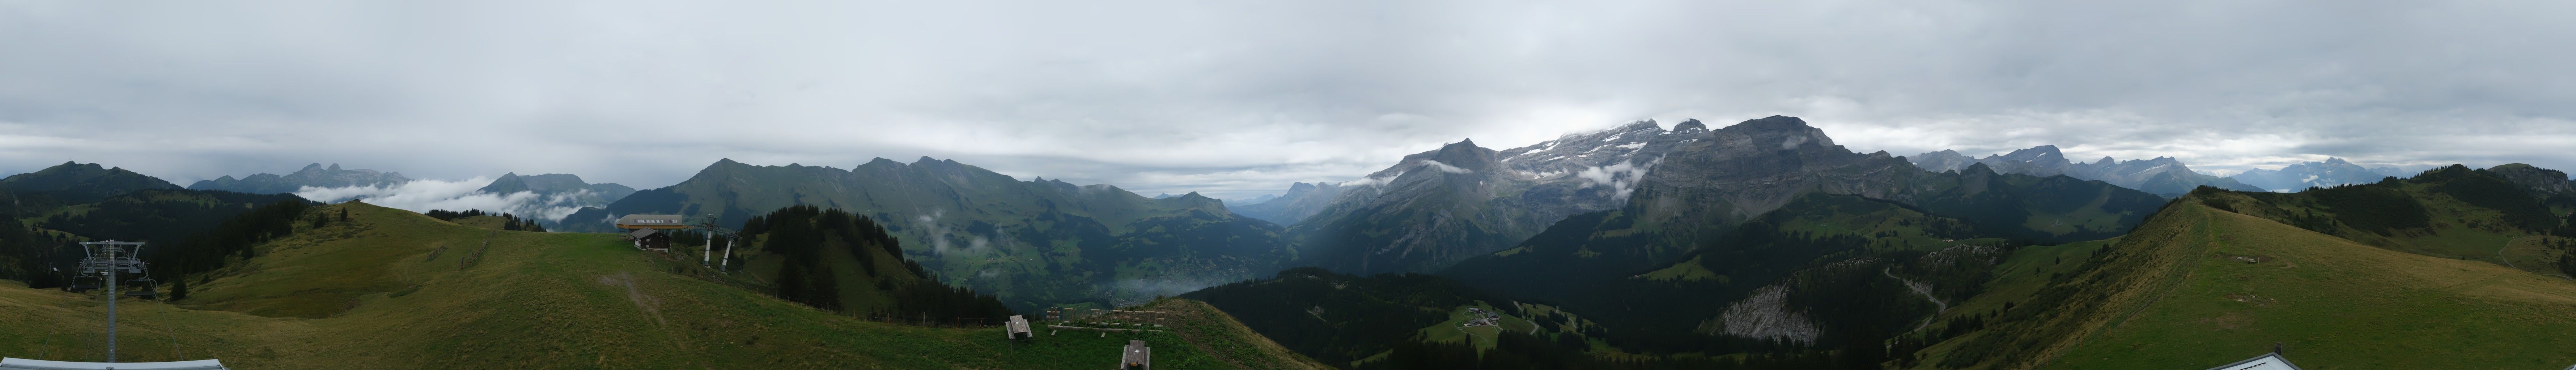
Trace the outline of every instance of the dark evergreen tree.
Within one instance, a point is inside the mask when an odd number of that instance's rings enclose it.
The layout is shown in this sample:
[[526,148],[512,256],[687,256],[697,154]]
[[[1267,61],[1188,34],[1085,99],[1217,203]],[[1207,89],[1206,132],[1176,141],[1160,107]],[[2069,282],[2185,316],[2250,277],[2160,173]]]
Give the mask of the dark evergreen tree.
[[182,277],[174,280],[168,300],[169,301],[178,301],[184,299],[188,296],[187,279]]

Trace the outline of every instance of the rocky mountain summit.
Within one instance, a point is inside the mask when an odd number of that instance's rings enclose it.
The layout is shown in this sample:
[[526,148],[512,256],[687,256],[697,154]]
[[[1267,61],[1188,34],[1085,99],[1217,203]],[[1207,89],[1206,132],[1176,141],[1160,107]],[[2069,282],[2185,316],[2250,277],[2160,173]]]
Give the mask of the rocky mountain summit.
[[[1696,120],[1682,122],[1669,131],[1648,119],[1593,133],[1571,134],[1537,144],[1498,151],[1465,140],[1401,158],[1397,164],[1334,188],[1318,186],[1309,193],[1336,193],[1311,216],[1300,218],[1291,231],[1301,237],[1307,251],[1300,263],[1354,273],[1431,272],[1464,259],[1505,248],[1572,214],[1614,208],[1625,202],[1645,175],[1673,148],[1710,133]],[[1284,197],[1271,203],[1294,200],[1292,204],[1313,204],[1314,195]]]

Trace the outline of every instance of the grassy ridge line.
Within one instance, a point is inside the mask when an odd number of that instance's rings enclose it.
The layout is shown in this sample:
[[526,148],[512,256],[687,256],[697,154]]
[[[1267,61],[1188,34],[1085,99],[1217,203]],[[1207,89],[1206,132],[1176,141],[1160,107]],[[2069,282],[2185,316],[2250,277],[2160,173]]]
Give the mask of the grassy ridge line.
[[2187,278],[2188,269],[2173,267],[2183,262],[2184,256],[2194,255],[2208,248],[2204,243],[2173,243],[2163,239],[2184,234],[2185,230],[2171,230],[2185,221],[2175,217],[2160,223],[2151,219],[2141,230],[2154,228],[2167,234],[2162,237],[2137,238],[2135,232],[2110,248],[2113,258],[2122,261],[2111,268],[2094,271],[2093,281],[2107,286],[2096,287],[2090,298],[2079,301],[2076,310],[2064,318],[2065,324],[2073,327],[2065,333],[2089,333],[2085,335],[2064,335],[2051,340],[2044,340],[2035,356],[2025,358],[2017,367],[2033,367],[2053,361],[2083,341],[2125,321],[2125,319],[2110,317],[2112,313],[2134,312],[2153,303],[2161,288]]
[[1290,350],[1253,331],[1232,317],[1203,302],[1176,298],[1165,298],[1148,305],[1144,310],[1157,310],[1174,312],[1174,316],[1183,320],[1173,332],[1193,346],[1234,367],[1248,369],[1287,369],[1326,370],[1332,367]]
[[[2146,301],[2128,307],[2127,312],[2108,324],[2099,326],[2086,335],[2060,342],[2044,353],[2047,358],[2039,363],[2043,366],[2056,363],[2067,348],[2089,338],[2099,338],[2105,333],[2130,321],[2151,307],[2158,301],[2171,296],[2192,276],[2192,272],[2201,263],[2199,258],[2182,258],[2179,265],[2166,271],[2161,280],[2149,287],[2153,292],[2145,296]],[[2207,252],[2207,246],[2217,241],[2216,235],[2207,228],[2209,220],[2202,220],[2202,228],[2198,239],[2200,248],[2186,248],[2180,251],[2196,254]]]
[[2070,351],[2055,369],[2131,369],[2187,367],[2226,363],[2266,351],[2272,342],[2286,343],[2295,359],[2310,369],[2369,368],[2553,368],[2576,362],[2576,339],[2564,336],[2576,329],[2576,284],[2483,262],[2437,258],[2377,248],[2257,218],[2193,206],[2190,212],[2218,237],[2209,253],[2194,258],[2240,261],[2236,257],[2256,258],[2259,262],[2206,263],[2194,269],[2195,275],[2170,299],[2154,305],[2146,313]]
[[[677,263],[634,250],[613,234],[500,232],[480,264],[460,270],[453,249],[432,261],[427,254],[440,244],[455,247],[479,244],[492,231],[443,222],[408,212],[362,204],[337,204],[326,210],[349,209],[355,221],[299,230],[297,234],[260,247],[260,255],[215,279],[178,309],[154,304],[123,304],[122,361],[161,361],[182,359],[169,345],[173,333],[188,358],[218,358],[238,368],[332,368],[355,369],[464,368],[564,369],[611,368],[710,368],[1091,369],[1115,367],[1112,352],[1130,338],[1145,340],[1157,348],[1157,363],[1171,369],[1235,368],[1199,348],[1249,340],[1244,337],[1213,337],[1189,343],[1170,335],[1051,335],[1026,343],[1008,342],[997,329],[932,329],[855,320],[727,286],[666,273]],[[97,299],[63,292],[0,285],[0,328],[0,351],[15,356],[94,361],[96,331],[102,331]],[[1257,350],[1244,363],[1293,363]]]
[[2187,237],[2190,221],[2176,215],[2184,211],[2178,205],[2149,218],[2126,236],[2110,240],[2024,248],[2000,266],[1996,278],[1988,283],[1988,293],[1972,297],[1944,315],[1933,331],[1966,324],[1970,321],[1988,322],[1988,327],[1935,343],[1921,352],[1923,359],[1913,368],[1930,369],[2023,369],[2036,368],[2119,322],[2121,318],[2152,301],[2159,287],[2188,272],[2177,268],[2184,256],[2198,255],[2206,242]]

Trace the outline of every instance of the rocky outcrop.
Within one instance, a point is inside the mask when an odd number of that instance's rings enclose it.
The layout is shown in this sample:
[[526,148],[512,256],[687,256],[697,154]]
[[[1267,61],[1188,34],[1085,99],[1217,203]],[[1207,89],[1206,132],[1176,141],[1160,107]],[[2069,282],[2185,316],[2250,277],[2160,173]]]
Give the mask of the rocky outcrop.
[[1785,286],[1773,285],[1758,289],[1750,296],[1727,307],[1717,321],[1717,334],[1746,338],[1779,341],[1813,345],[1821,333],[1820,329],[1803,314],[1792,310],[1787,302],[1788,290]]

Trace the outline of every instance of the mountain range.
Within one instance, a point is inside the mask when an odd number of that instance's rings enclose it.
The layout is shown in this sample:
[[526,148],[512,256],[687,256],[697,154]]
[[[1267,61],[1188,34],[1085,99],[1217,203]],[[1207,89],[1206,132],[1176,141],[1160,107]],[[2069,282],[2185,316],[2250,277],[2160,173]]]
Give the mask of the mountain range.
[[2166,197],[2175,197],[2198,186],[2210,186],[2228,190],[2261,191],[2266,189],[2226,178],[2194,172],[2186,165],[2171,157],[2122,161],[2107,156],[2090,163],[2069,161],[2055,145],[2044,145],[1999,155],[1989,155],[1983,158],[1972,158],[1952,150],[1923,153],[1911,158],[1914,164],[1926,170],[1938,172],[1964,169],[1971,164],[1986,164],[1998,172],[2045,176],[2064,175],[2084,180],[2097,180]]
[[[1298,264],[1360,274],[1434,271],[1465,259],[1503,249],[1569,215],[1617,207],[1628,199],[1642,177],[1662,162],[1672,148],[1701,139],[1709,132],[1702,123],[1692,119],[1665,131],[1654,121],[1642,121],[1599,132],[1567,135],[1533,145],[1499,151],[1479,147],[1468,139],[1435,150],[1406,156],[1395,165],[1331,189],[1318,188],[1314,193],[1332,193],[1330,201],[1291,227],[1307,248]],[[1280,214],[1292,216],[1306,208],[1287,205]],[[1272,201],[1311,202],[1291,196]]]
[[479,193],[496,194],[511,194],[528,191],[545,199],[547,204],[581,207],[602,207],[637,192],[634,188],[614,183],[587,184],[579,176],[568,174],[547,174],[524,176],[507,173],[478,190]]
[[[0,179],[0,277],[0,303],[22,319],[0,319],[1,347],[80,351],[45,339],[45,322],[90,317],[82,294],[41,290],[69,283],[57,270],[80,256],[68,242],[107,239],[150,241],[154,275],[172,284],[167,307],[194,336],[170,341],[272,367],[335,367],[388,358],[461,367],[531,367],[585,361],[604,367],[653,367],[637,359],[712,367],[757,363],[767,367],[1098,368],[1083,357],[1129,338],[1153,343],[1168,368],[2005,369],[2206,367],[2285,347],[2308,368],[2497,368],[2576,363],[2564,333],[2575,329],[2576,183],[2566,172],[2519,164],[2387,174],[2336,158],[2221,178],[2192,171],[2173,158],[2071,162],[2050,145],[1976,159],[1950,150],[1907,157],[1852,151],[1799,117],[1771,116],[1714,128],[1692,119],[1666,129],[1650,120],[1498,151],[1465,139],[1406,157],[1354,181],[1294,183],[1277,196],[1225,202],[1193,193],[1147,197],[1114,186],[1011,177],[949,159],[873,160],[848,168],[715,161],[678,185],[639,190],[565,174],[503,175],[474,194],[527,194],[558,206],[583,207],[541,234],[480,217],[445,219],[357,202],[323,204],[280,193],[244,193],[212,187],[400,186],[398,174],[312,165],[294,174],[208,180],[191,190],[124,169],[76,162]],[[1170,325],[1120,324],[1121,330],[1005,341],[998,329],[936,328],[1088,308],[1187,315]],[[736,231],[739,239],[670,231],[670,252],[641,251],[609,222],[629,214],[672,214]],[[615,350],[528,351],[550,342]]]
[[2275,191],[2292,191],[2315,187],[2330,187],[2342,185],[2372,183],[2387,177],[2406,177],[2412,174],[2396,173],[2393,167],[2376,170],[2362,167],[2339,158],[2330,158],[2324,161],[2297,163],[2278,169],[2252,169],[2229,177],[2244,183]]
[[390,187],[404,184],[414,180],[395,172],[383,172],[365,169],[343,169],[336,163],[325,166],[318,163],[310,164],[295,172],[285,175],[262,173],[251,175],[238,179],[228,175],[211,180],[202,180],[190,185],[187,189],[198,190],[216,190],[260,194],[294,193],[305,187],[328,188],[353,187]]
[[[1883,152],[1865,154],[1848,151],[1795,117],[1773,117],[1748,121],[1711,132],[1708,139],[1674,150],[1661,167],[1643,178],[1634,198],[1620,208],[1572,216],[1507,250],[1467,260],[1440,273],[1473,286],[1529,299],[1552,302],[1592,315],[1616,330],[1651,333],[1643,338],[1662,338],[1639,346],[1706,346],[1708,338],[1685,335],[1672,321],[1712,319],[1727,302],[1761,294],[1761,289],[1822,257],[1888,250],[1936,251],[1961,245],[1960,240],[1991,239],[1989,243],[2052,244],[2113,237],[2140,222],[2165,202],[2160,197],[2102,182],[1998,172],[1979,162],[1960,170],[1929,172]],[[1658,273],[1677,277],[1664,279],[1644,278]]]

